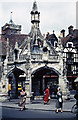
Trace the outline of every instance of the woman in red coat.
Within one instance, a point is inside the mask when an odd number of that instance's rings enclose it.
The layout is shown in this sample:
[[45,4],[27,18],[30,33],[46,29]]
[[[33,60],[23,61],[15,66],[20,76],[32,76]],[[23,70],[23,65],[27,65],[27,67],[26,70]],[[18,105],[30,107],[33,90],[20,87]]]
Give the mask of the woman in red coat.
[[45,91],[44,103],[44,104],[47,103],[48,105],[49,99],[49,85]]

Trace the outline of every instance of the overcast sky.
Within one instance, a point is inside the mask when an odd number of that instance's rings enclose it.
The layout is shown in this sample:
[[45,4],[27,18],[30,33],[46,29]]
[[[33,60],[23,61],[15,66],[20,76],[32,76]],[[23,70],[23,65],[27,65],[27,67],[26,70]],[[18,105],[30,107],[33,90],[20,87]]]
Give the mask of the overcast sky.
[[[59,35],[61,30],[64,29],[66,30],[66,35],[68,32],[68,27],[71,25],[73,25],[75,29],[76,27],[76,0],[36,0],[37,2],[38,10],[40,13],[40,29],[42,33],[43,34],[48,32],[52,33],[53,29],[55,32],[55,34]],[[13,20],[15,24],[17,24],[22,25],[22,29],[21,33],[28,34],[30,32],[31,28],[31,17],[30,12],[31,12],[34,0],[0,0],[0,27],[1,27],[6,24],[4,23],[9,23],[10,17],[10,12],[13,12],[12,17]],[[0,32],[1,34],[1,30]]]

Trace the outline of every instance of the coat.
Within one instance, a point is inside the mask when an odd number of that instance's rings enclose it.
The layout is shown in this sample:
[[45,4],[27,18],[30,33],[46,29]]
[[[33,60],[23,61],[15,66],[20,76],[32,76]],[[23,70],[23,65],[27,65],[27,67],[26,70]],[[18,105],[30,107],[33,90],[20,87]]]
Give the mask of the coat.
[[44,101],[47,102],[49,101],[49,91],[48,87],[45,91]]
[[[57,99],[56,104],[56,108],[62,108],[63,101],[62,97],[62,93],[63,92],[59,91],[57,93]],[[61,102],[60,100],[61,98]]]

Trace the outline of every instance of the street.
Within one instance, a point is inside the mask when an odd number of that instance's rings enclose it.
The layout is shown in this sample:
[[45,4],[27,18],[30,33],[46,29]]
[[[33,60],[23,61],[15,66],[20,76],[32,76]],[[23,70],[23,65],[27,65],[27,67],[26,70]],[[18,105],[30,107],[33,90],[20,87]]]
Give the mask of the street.
[[[72,119],[70,120],[74,119],[72,120],[76,119],[75,114],[69,112],[65,112],[61,113],[62,112],[57,113],[54,111],[47,111],[33,110],[27,109],[23,111],[21,111],[18,109],[11,108],[7,108],[3,107],[2,110],[2,120],[6,119],[4,120],[15,119],[13,120],[18,119],[33,118],[44,118],[51,119],[49,118],[60,119]],[[0,109],[1,111],[1,107]]]

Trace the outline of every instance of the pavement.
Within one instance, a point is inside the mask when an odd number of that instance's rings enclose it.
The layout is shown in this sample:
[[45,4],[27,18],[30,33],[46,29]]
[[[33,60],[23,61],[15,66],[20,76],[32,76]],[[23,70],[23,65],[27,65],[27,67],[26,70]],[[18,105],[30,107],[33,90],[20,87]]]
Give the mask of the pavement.
[[[50,111],[55,111],[56,109],[56,99],[51,99],[48,106],[46,103],[45,106],[43,100],[33,100],[29,103],[26,103],[25,107],[28,109],[33,110],[37,110]],[[0,107],[5,107],[9,108],[20,109],[19,103],[19,99],[12,99],[10,100],[11,101],[7,100],[4,102],[0,102]],[[72,105],[73,106],[76,102],[76,101],[73,96],[72,99],[68,100],[65,100],[63,103],[63,111],[66,112],[71,112]]]

